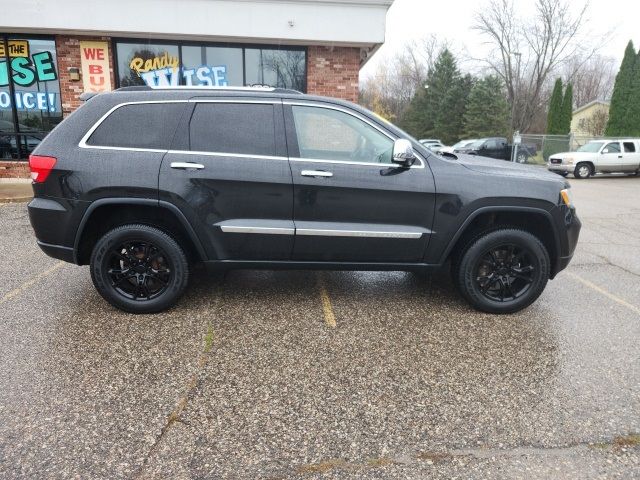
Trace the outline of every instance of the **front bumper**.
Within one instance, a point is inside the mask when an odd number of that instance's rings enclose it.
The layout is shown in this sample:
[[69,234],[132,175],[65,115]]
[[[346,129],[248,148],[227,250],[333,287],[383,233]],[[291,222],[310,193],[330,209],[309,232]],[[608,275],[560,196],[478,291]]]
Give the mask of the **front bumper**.
[[571,173],[576,168],[572,165],[564,164],[554,164],[548,163],[547,166],[548,166],[548,170],[554,172],[558,172]]
[[575,208],[569,208],[563,205],[555,208],[552,214],[559,231],[559,251],[551,272],[550,278],[554,278],[558,273],[567,267],[573,257],[577,245],[582,224],[576,213]]

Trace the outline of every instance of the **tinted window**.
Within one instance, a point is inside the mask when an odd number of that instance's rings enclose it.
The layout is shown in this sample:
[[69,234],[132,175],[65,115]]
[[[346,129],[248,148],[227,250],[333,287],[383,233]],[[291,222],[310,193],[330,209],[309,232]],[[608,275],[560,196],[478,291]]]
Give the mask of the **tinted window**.
[[299,149],[301,158],[376,163],[392,163],[393,140],[368,124],[357,118],[344,112],[318,107],[308,107],[292,106]]
[[633,142],[624,142],[624,151],[627,153],[633,153],[636,151],[635,146]]
[[185,103],[160,103],[158,104],[141,104],[125,105],[112,112],[106,120],[102,122],[86,143],[90,145],[100,146],[155,149],[168,149],[173,137],[182,113],[185,107]]
[[607,144],[603,150],[603,153],[605,153],[605,150],[609,150],[606,153],[620,153],[620,146],[618,142],[613,142],[608,144]]
[[496,140],[488,140],[485,144],[485,148],[487,149],[491,149],[491,150],[499,148],[498,147],[498,141]]
[[215,103],[198,103],[190,121],[190,140],[191,150],[196,151],[271,156],[275,155],[275,130],[273,106],[269,104],[237,104]]

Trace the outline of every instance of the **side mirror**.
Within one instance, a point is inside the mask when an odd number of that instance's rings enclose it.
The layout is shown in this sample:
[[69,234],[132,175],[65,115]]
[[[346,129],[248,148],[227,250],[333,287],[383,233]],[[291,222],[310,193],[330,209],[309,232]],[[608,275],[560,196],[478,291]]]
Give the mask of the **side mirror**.
[[410,141],[405,139],[399,139],[394,142],[392,158],[393,163],[395,163],[406,166],[410,166],[415,162],[416,158],[412,145]]
[[602,150],[602,154],[610,153],[609,152],[609,150],[610,149],[606,148]]

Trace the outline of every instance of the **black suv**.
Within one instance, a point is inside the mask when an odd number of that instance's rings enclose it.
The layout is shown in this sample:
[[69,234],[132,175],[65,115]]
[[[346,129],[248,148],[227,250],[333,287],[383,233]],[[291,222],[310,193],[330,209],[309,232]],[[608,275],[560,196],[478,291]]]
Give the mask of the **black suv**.
[[468,302],[482,311],[501,313],[515,312],[531,304],[541,294],[547,282],[570,262],[581,228],[564,179],[545,170],[466,155],[445,158],[434,155],[413,138],[381,118],[349,102],[274,89],[128,88],[94,96],[44,139],[30,158],[35,197],[27,207],[39,246],[50,256],[80,265],[90,264],[92,281],[102,296],[117,308],[136,313],[158,312],[172,306],[187,287],[191,265],[200,261],[213,268],[322,269],[427,271],[451,261],[454,282]]

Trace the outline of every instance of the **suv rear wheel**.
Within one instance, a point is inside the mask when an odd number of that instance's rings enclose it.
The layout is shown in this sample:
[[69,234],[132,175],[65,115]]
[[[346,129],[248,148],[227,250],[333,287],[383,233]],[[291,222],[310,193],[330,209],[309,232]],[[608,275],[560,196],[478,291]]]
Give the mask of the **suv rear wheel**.
[[459,261],[454,264],[453,279],[462,295],[474,308],[490,313],[514,313],[527,307],[537,299],[545,288],[550,273],[550,258],[546,249],[539,239],[527,232],[515,229],[501,229],[486,234],[472,241],[459,257]]
[[90,262],[91,277],[98,292],[112,305],[122,310],[132,313],[155,313],[171,307],[183,293],[186,288],[189,277],[189,265],[186,255],[174,239],[161,230],[145,225],[133,224],[118,227],[110,231],[98,240],[93,250]]

